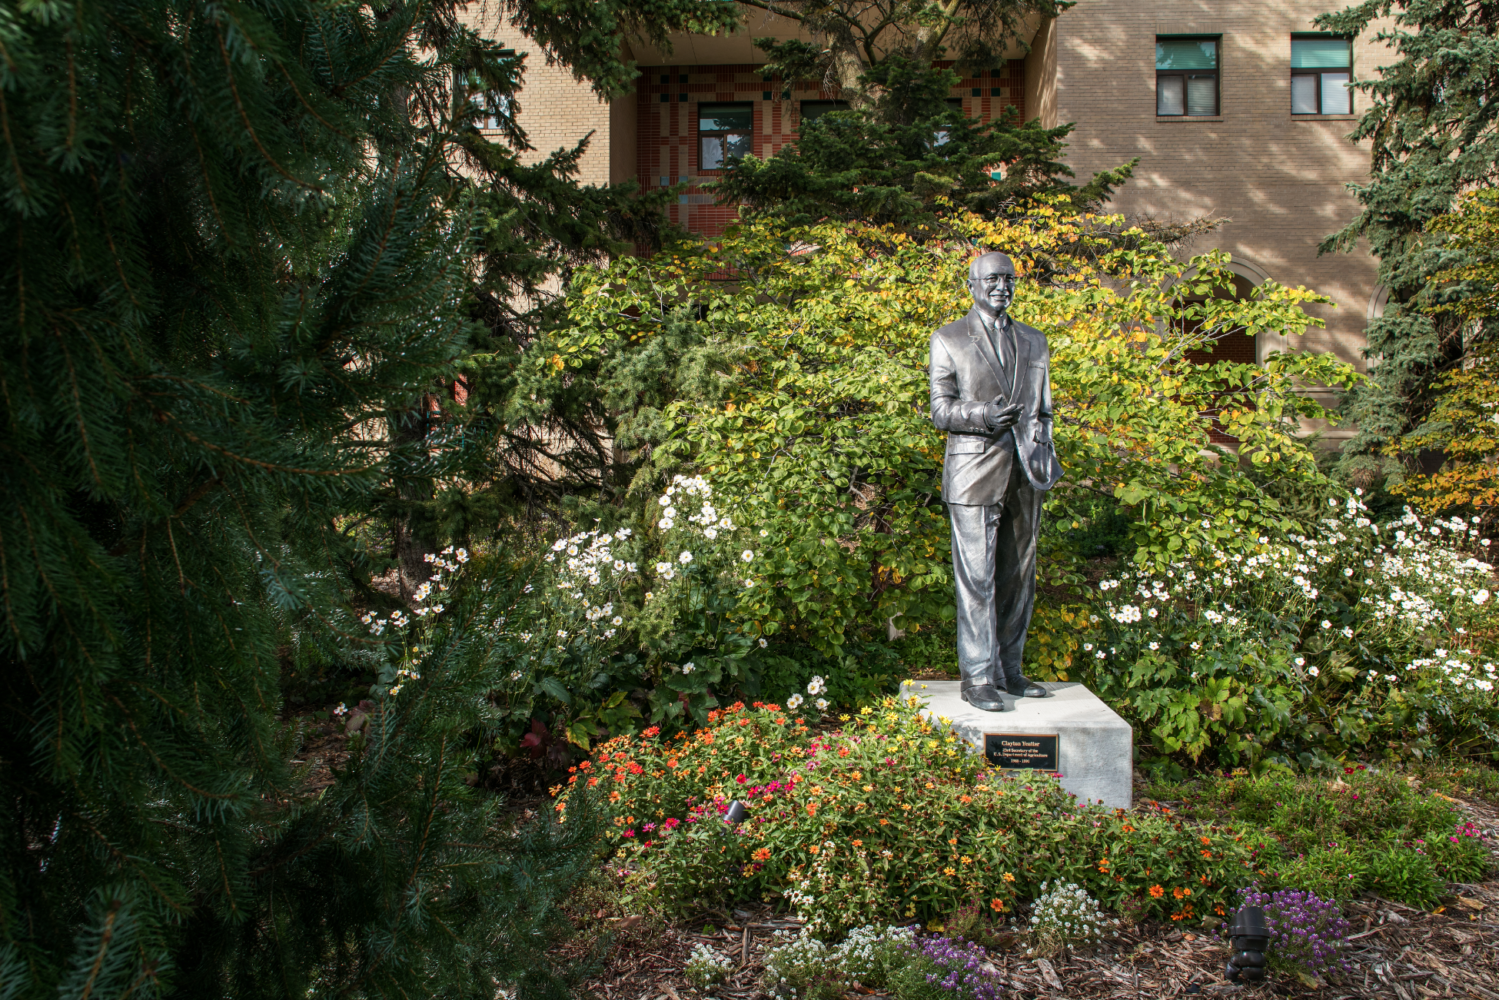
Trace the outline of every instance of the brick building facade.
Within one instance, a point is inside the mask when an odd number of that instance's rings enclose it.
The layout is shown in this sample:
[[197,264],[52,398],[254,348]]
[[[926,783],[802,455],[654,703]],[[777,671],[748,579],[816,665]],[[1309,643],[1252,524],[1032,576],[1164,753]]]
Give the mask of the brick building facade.
[[[1382,305],[1374,260],[1365,253],[1318,256],[1316,245],[1358,213],[1346,186],[1367,177],[1369,153],[1345,140],[1368,99],[1342,86],[1347,79],[1369,78],[1393,54],[1369,35],[1343,43],[1319,34],[1310,19],[1335,5],[1276,0],[1229,4],[1207,0],[1158,0],[1150,5],[1113,0],[1081,0],[1059,18],[1036,25],[1028,53],[1018,48],[994,73],[963,81],[951,93],[969,114],[988,120],[1007,104],[1048,125],[1076,123],[1066,160],[1079,177],[1139,157],[1135,177],[1116,194],[1110,210],[1165,221],[1206,216],[1228,220],[1218,231],[1199,238],[1190,251],[1227,250],[1246,289],[1269,280],[1314,288],[1335,300],[1332,307],[1311,307],[1327,326],[1293,343],[1269,334],[1253,346],[1258,357],[1283,349],[1327,351],[1362,367],[1363,327]],[[642,69],[635,93],[605,105],[568,73],[530,58],[519,118],[541,155],[593,132],[582,180],[593,183],[637,179],[644,187],[708,180],[718,172],[700,165],[699,109],[708,103],[749,108],[754,153],[765,157],[793,140],[806,105],[836,96],[764,78],[751,36],[796,37],[797,26],[746,10],[746,27],[729,37],[676,37],[669,53],[638,45],[626,52]],[[718,234],[735,213],[694,186],[673,207],[674,220],[705,235]],[[525,52],[525,38],[494,24],[491,35]]]

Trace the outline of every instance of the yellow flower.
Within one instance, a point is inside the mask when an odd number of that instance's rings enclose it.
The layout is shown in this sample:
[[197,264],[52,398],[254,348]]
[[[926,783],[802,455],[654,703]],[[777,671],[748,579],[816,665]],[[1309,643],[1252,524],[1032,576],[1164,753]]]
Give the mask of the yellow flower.
[[1002,878],[1005,882],[1013,883],[1015,880],[1015,876],[1009,872],[1003,873]]
[[949,866],[948,867],[944,867],[943,872],[946,875],[950,876],[954,876],[957,874],[955,869]]

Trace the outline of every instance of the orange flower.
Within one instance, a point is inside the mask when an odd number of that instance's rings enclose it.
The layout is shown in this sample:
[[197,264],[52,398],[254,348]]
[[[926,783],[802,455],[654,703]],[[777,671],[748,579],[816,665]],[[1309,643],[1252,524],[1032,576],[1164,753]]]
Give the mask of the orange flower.
[[674,770],[677,768],[679,762],[676,758],[672,758],[668,760],[667,765],[668,768]]
[[943,873],[948,876],[956,876],[956,870],[950,866],[945,868],[944,866]]
[[806,808],[806,812],[809,817],[815,817],[817,810],[817,803],[812,802],[807,804]]
[[754,861],[763,862],[769,860],[771,853],[769,849],[762,847],[753,852],[752,857]]
[[1164,890],[1162,886],[1158,885],[1153,885],[1149,890],[1150,895],[1154,898],[1159,898],[1164,895]]
[[1173,897],[1178,900],[1182,899],[1184,895],[1182,888],[1174,888],[1172,891]]
[[820,847],[817,845],[811,845],[808,849],[810,854],[816,855],[820,853]]
[[972,801],[972,797],[965,794],[960,796],[960,803],[969,803]]
[[1206,836],[1201,836],[1200,839],[1201,843],[1206,846],[1211,843],[1210,839]]
[[855,839],[851,841],[854,847],[862,847],[864,842],[860,839]]
[[618,802],[621,796],[619,791],[615,790],[610,792],[609,799],[612,802]]
[[1002,876],[1003,881],[1011,883],[1015,882],[1015,876],[1009,872],[1005,872]]
[[880,826],[884,826],[889,825],[890,821],[886,818],[881,818],[879,821]]
[[1131,825],[1126,823],[1122,827],[1123,832],[1130,833],[1135,832],[1135,828]]
[[1002,912],[1004,909],[1004,904],[999,898],[993,898],[990,904],[992,910],[996,912]]
[[841,757],[846,757],[850,754],[850,750],[846,747],[844,747],[839,749],[838,756]]
[[1198,853],[1204,858],[1207,859],[1211,859],[1212,855],[1212,852],[1208,850],[1202,850]]

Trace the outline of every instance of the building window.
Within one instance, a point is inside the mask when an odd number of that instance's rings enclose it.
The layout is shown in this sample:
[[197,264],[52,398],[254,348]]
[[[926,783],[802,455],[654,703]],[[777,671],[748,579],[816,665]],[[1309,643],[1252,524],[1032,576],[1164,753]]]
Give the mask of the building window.
[[831,100],[807,100],[800,102],[800,117],[802,123],[813,121],[832,111],[845,111],[850,110],[850,102]]
[[698,105],[699,170],[721,170],[753,151],[753,104],[709,104]]
[[1351,43],[1348,39],[1325,36],[1309,36],[1291,38],[1291,101],[1293,114],[1352,114],[1351,69]]
[[1218,38],[1156,38],[1157,97],[1157,115],[1162,117],[1187,116],[1215,116],[1219,114]]

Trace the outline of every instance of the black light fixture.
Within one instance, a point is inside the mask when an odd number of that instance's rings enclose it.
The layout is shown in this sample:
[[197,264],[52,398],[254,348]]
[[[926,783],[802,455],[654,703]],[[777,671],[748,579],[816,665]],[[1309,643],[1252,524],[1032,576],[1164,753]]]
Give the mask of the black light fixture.
[[730,826],[738,826],[747,816],[747,810],[745,805],[741,802],[737,800],[732,800],[729,805],[724,815],[724,822]]
[[1264,979],[1266,962],[1264,953],[1268,947],[1269,937],[1262,908],[1255,906],[1245,906],[1235,912],[1230,925],[1231,953],[1226,972],[1226,978],[1233,982],[1241,977],[1248,982],[1256,982]]

